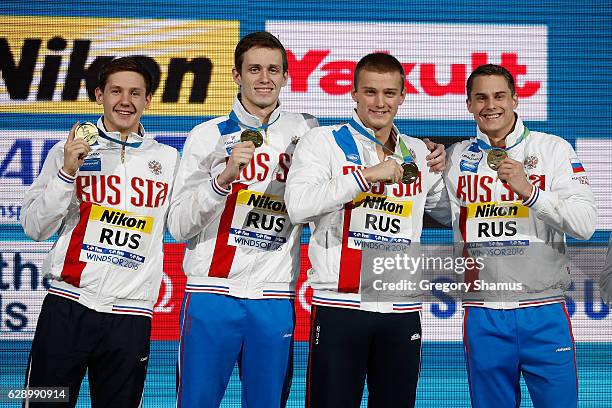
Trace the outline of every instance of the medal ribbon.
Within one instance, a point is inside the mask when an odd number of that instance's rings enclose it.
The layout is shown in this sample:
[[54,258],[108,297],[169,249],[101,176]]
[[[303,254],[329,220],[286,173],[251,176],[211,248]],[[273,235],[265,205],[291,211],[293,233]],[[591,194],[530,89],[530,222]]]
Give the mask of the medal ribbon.
[[353,118],[347,123],[352,127],[358,132],[369,140],[379,145],[393,156],[402,159],[404,163],[409,163],[414,162],[414,158],[405,144],[402,138],[398,135],[397,137],[402,155],[401,156],[390,149],[373,136],[362,126]]
[[241,122],[235,112],[232,110],[229,115],[229,119],[231,120],[240,126],[241,126],[247,129],[259,132],[260,131],[266,131],[268,127],[275,123],[280,117],[280,114],[273,122],[263,125],[263,124],[259,127],[255,127],[249,126]]
[[504,148],[498,147],[494,147],[485,142],[481,139],[477,139],[477,143],[479,148],[484,151],[495,150],[499,150],[508,151],[513,148],[515,147],[528,137],[530,133],[529,129],[525,126],[522,134],[519,138],[517,142],[512,145],[512,146]]
[[126,147],[131,147],[135,148],[139,147],[142,143],[143,142],[125,142],[121,140],[115,139],[109,136],[102,130],[98,128],[98,130],[99,136],[109,141],[120,144]]

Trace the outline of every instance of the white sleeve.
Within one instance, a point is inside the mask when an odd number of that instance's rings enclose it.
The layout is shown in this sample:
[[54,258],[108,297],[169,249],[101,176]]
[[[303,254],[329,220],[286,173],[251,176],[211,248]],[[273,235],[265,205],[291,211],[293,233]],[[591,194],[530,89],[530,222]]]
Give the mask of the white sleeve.
[[70,176],[62,171],[64,153],[63,149],[64,141],[60,141],[50,151],[43,165],[42,170],[25,195],[21,211],[20,222],[28,236],[37,241],[44,241],[60,229],[75,193],[75,184],[76,176]]
[[552,178],[552,182],[548,183],[545,191],[535,187],[531,196],[525,199],[523,203],[535,211],[536,216],[550,226],[574,238],[586,240],[590,238],[594,232],[596,227],[597,214],[594,196],[589,184],[586,172],[574,174],[572,167],[572,161],[578,161],[577,155],[571,145],[563,139],[559,139],[560,143],[556,143],[551,146],[551,155],[555,161],[555,169],[553,173],[545,175]]
[[[447,226],[452,226],[451,217],[451,210],[449,194],[446,188],[445,183],[441,174],[431,173],[429,175],[431,185],[428,191],[425,203],[425,211],[438,222]],[[423,171],[429,171],[427,169]]]
[[187,138],[175,180],[167,221],[168,230],[177,241],[184,241],[190,239],[199,234],[212,218],[218,216],[223,211],[227,196],[232,191],[223,189],[216,181],[216,175],[211,174],[211,169],[216,155],[221,155],[215,152],[215,148],[222,140],[215,126],[205,125],[195,127]]
[[601,272],[600,279],[600,291],[602,299],[607,305],[612,307],[612,234],[611,234],[608,248],[606,257],[603,268]]
[[290,219],[293,224],[300,224],[312,221],[318,217],[338,210],[346,203],[354,199],[359,192],[365,192],[369,190],[369,186],[360,170],[343,175],[332,177],[333,146],[330,146],[325,137],[326,128],[315,128],[305,134],[297,145],[288,174],[285,193],[285,201]]

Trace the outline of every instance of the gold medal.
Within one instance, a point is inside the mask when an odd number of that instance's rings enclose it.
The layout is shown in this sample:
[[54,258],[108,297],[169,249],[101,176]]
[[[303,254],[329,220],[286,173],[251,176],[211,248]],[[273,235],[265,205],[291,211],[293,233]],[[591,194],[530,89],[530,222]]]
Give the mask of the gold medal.
[[406,184],[410,184],[415,182],[418,177],[419,171],[418,167],[415,162],[406,162],[401,164],[401,166],[403,169],[402,183]]
[[259,147],[263,144],[263,137],[260,132],[259,132],[255,130],[246,130],[241,133],[240,140],[242,142],[244,142],[251,141],[257,149]]
[[81,124],[76,128],[75,133],[75,138],[80,138],[86,141],[90,146],[96,143],[98,135],[98,128],[93,124],[89,122],[84,122],[86,123]]
[[502,160],[503,161],[508,156],[507,152],[505,150],[497,149],[493,149],[488,152],[487,157],[487,163],[492,170],[497,171],[498,168]]

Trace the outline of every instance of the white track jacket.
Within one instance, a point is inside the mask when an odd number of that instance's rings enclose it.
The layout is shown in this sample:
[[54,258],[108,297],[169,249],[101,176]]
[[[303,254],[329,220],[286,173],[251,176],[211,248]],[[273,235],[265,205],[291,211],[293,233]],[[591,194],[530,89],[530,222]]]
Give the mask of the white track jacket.
[[173,181],[179,161],[178,151],[145,136],[141,126],[140,134],[133,133],[128,137],[122,161],[119,132],[105,132],[101,118],[96,126],[103,131],[106,138],[100,136],[76,176],[72,177],[61,170],[64,160],[64,141],[58,143],[51,149],[40,173],[25,196],[21,216],[21,223],[27,235],[38,241],[46,240],[56,232],[60,235],[43,263],[43,272],[53,278],[49,293],[71,299],[97,311],[110,313],[152,316],[154,303],[157,299],[163,271],[163,234]]
[[[182,268],[187,276],[186,292],[216,293],[242,298],[260,299],[269,298],[293,298],[299,271],[299,250],[301,227],[290,222],[284,201],[286,179],[295,146],[302,135],[318,122],[310,115],[286,112],[278,108],[272,113],[268,127],[262,125],[259,119],[246,111],[237,97],[231,114],[213,119],[195,127],[187,139],[177,177],[168,219],[168,227],[175,239],[188,242]],[[241,133],[248,128],[260,128],[264,139],[263,145],[256,149],[254,156],[227,192],[217,184],[216,178],[223,170],[234,145],[240,142]]]

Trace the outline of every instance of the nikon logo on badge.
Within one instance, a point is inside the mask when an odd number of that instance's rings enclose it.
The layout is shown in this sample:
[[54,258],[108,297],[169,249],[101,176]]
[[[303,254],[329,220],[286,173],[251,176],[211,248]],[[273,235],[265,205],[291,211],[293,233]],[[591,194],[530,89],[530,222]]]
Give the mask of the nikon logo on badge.
[[284,202],[275,200],[268,195],[252,193],[249,197],[247,203],[248,206],[254,206],[252,207],[279,213],[287,214],[286,206]]
[[518,206],[498,206],[494,204],[486,204],[483,206],[477,206],[475,217],[477,218],[488,217],[518,216]]
[[128,212],[100,206],[92,204],[90,216],[90,220],[97,220],[103,223],[126,229],[137,230],[150,234],[153,226],[153,218],[151,217],[134,215]]
[[[233,48],[239,37],[239,21],[117,19],[107,18],[75,18],[63,17],[59,25],[54,17],[37,17],[1,16],[0,21],[0,72],[0,112],[41,112],[64,113],[98,113],[98,107],[94,104],[98,73],[102,65],[116,57],[137,54],[153,75],[155,92],[150,114],[175,115],[178,110],[185,115],[221,115],[231,108],[231,100],[235,90],[233,82],[225,73],[232,66]],[[138,27],[137,37],[125,27]]]
[[523,218],[528,217],[528,208],[519,203],[503,203],[491,202],[489,203],[482,203],[468,204],[468,218]]
[[144,219],[133,217],[126,216],[124,212],[109,210],[104,210],[104,211],[100,218],[100,221],[119,226],[132,229],[138,229],[144,231],[146,227],[147,223]]

